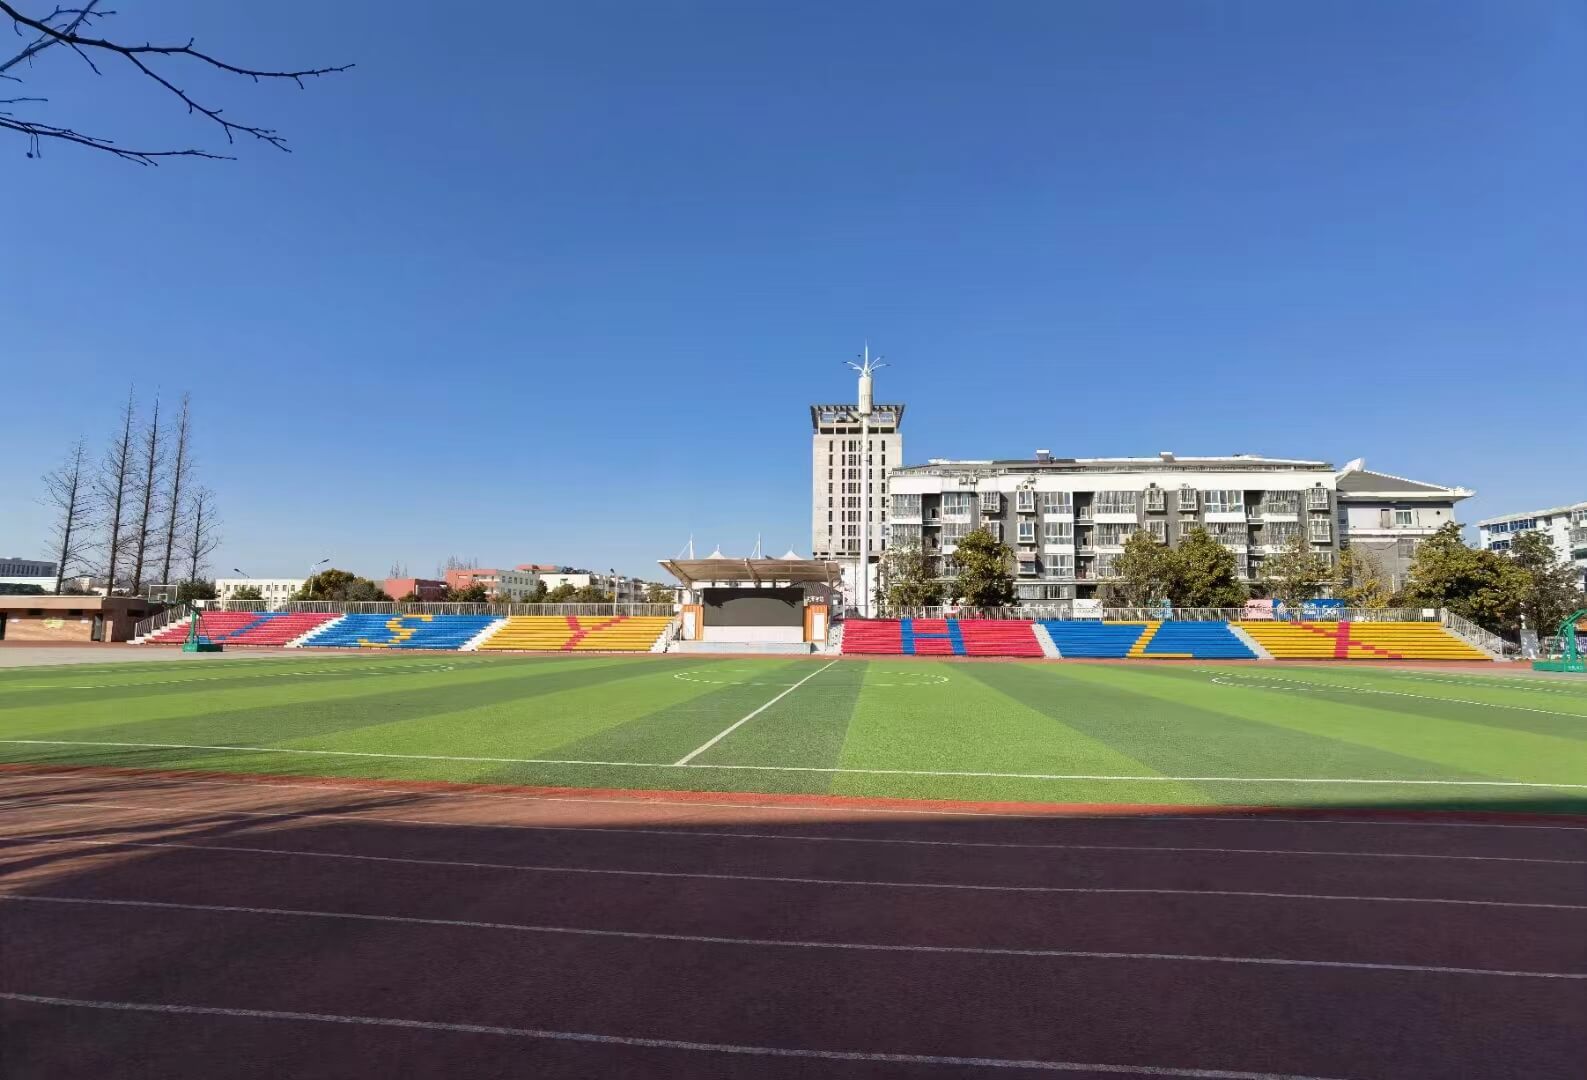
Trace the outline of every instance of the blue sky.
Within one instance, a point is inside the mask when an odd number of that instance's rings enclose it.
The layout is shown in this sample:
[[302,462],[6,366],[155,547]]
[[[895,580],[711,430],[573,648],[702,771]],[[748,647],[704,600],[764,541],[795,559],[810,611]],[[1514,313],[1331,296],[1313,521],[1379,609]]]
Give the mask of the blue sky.
[[[35,481],[81,432],[102,446],[129,382],[144,396],[193,392],[199,460],[226,522],[216,569],[287,576],[319,556],[375,576],[397,560],[424,574],[452,552],[494,564],[565,562],[648,574],[687,539],[744,552],[760,532],[769,548],[809,550],[808,404],[852,394],[846,361],[866,338],[889,358],[880,396],[906,402],[905,458],[1244,452],[1321,457],[1479,490],[1464,518],[1587,498],[1581,423],[1587,401],[1587,9],[1569,0],[1316,5],[1253,3],[609,3],[472,6],[463,25],[406,0],[217,4],[117,3],[123,36],[187,38],[243,64],[358,64],[303,91],[188,78],[231,114],[283,130],[295,153],[243,145],[237,163],[179,162],[148,170],[61,146],[30,162],[20,141],[0,139],[6,213],[0,228],[0,554],[44,555],[47,523]],[[69,53],[42,58],[29,90],[50,95],[48,118],[134,142],[217,145],[209,130],[112,66],[97,80]]]

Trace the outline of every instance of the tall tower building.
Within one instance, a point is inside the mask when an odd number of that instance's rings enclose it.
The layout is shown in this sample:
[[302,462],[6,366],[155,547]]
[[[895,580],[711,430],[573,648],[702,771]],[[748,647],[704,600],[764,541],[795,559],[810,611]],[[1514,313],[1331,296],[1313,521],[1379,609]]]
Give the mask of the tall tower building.
[[868,613],[871,605],[866,582],[874,582],[874,565],[886,545],[888,477],[902,462],[902,404],[875,404],[873,397],[875,371],[882,366],[877,358],[870,358],[867,346],[861,363],[849,365],[859,372],[856,404],[812,404],[812,557],[836,560],[843,566],[845,600]]

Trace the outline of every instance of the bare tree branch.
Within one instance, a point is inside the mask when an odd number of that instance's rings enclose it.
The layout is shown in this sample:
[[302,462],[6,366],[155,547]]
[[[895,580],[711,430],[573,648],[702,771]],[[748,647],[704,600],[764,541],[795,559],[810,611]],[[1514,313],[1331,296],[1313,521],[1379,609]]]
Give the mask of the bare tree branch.
[[[48,15],[38,19],[24,14],[9,0],[0,0],[0,15],[10,18],[19,36],[25,29],[34,35],[30,44],[14,57],[0,65],[0,77],[13,81],[22,81],[4,72],[26,61],[30,65],[36,55],[54,44],[71,48],[97,76],[101,73],[94,57],[117,56],[180,101],[190,114],[200,115],[219,127],[230,145],[240,136],[248,136],[290,153],[283,135],[273,128],[235,121],[223,115],[223,109],[199,102],[156,65],[160,61],[181,57],[218,71],[258,81],[287,80],[304,89],[305,80],[350,70],[352,64],[295,70],[265,70],[234,65],[196,47],[194,38],[183,44],[157,45],[149,42],[139,45],[119,42],[83,33],[93,21],[116,12],[96,9],[100,0],[89,0],[83,8],[56,8]],[[98,150],[144,165],[157,165],[160,158],[189,157],[230,160],[230,156],[190,148],[179,150],[135,150],[117,145],[113,139],[86,134],[75,129],[21,118],[10,112],[0,112],[0,129],[16,131],[29,138],[28,157],[41,157],[41,140],[53,139]],[[41,102],[39,98],[16,98],[8,103]]]
[[46,496],[45,502],[56,514],[53,530],[57,569],[54,592],[58,595],[62,592],[66,578],[83,570],[90,543],[88,531],[93,523],[90,468],[85,441],[80,438],[73,447],[63,465],[45,476]]

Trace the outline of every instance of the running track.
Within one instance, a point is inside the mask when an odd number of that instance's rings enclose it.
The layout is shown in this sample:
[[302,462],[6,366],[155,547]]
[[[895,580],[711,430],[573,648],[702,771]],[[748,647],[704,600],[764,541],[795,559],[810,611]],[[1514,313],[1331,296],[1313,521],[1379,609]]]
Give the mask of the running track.
[[752,796],[698,800],[371,783],[10,769],[0,776],[0,1077],[426,1076],[867,1078],[893,1077],[1578,1078],[1587,1056],[1587,823],[1565,819],[1254,814],[1097,816],[871,806]]

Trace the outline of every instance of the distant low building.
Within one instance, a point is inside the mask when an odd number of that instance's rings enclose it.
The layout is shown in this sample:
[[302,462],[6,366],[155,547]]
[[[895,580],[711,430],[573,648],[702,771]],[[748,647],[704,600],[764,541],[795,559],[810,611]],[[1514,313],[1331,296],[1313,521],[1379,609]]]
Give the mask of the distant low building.
[[0,579],[25,578],[47,578],[51,580],[51,588],[57,569],[57,564],[50,561],[26,559],[21,557],[0,557]]
[[444,600],[448,587],[445,580],[409,578],[387,578],[383,584],[384,591],[391,599],[400,601],[412,596],[421,602],[436,602]]
[[482,584],[494,599],[516,601],[533,592],[538,578],[535,573],[519,569],[513,570],[490,568],[463,568],[445,571],[445,583],[447,587],[460,591],[465,590],[476,584]]
[[279,579],[255,578],[216,578],[215,585],[217,598],[222,601],[232,599],[239,590],[246,588],[257,589],[264,601],[274,604],[285,603],[304,586],[305,578]]
[[1548,537],[1561,561],[1573,565],[1583,590],[1587,590],[1587,501],[1574,504],[1484,519],[1478,522],[1480,546],[1489,550],[1502,552],[1510,550],[1515,534],[1536,531]]

